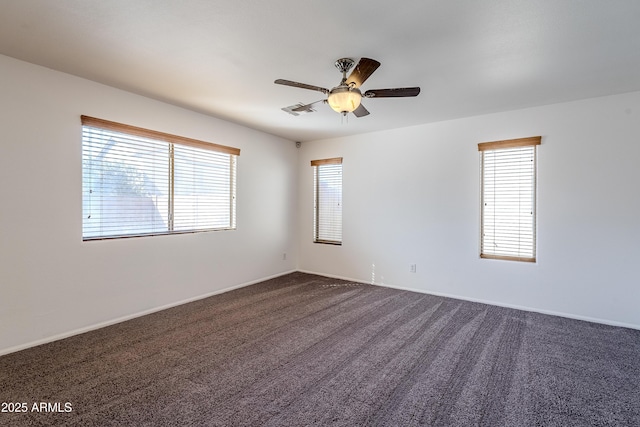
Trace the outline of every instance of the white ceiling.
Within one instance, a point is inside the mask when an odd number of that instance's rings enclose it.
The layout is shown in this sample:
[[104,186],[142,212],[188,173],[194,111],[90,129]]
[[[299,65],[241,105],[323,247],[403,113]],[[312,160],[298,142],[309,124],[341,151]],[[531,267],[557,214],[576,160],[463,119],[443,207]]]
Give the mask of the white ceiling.
[[[293,140],[302,141],[368,132],[604,95],[640,90],[640,0],[623,0],[271,0],[0,0],[0,53],[195,110]],[[335,59],[369,57],[383,64],[362,86],[363,90],[393,87],[420,86],[423,92],[416,98],[364,99],[370,116],[345,120],[326,105],[318,104],[316,112],[295,117],[282,111],[282,107],[319,100],[324,96],[318,92],[273,84],[279,78],[330,88],[338,84],[341,76],[333,65]]]

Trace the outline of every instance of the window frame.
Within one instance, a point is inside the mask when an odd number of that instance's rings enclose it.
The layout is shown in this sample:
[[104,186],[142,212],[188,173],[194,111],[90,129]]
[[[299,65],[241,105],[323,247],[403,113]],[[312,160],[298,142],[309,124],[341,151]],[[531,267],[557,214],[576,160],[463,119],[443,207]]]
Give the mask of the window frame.
[[[310,162],[313,169],[314,193],[313,241],[313,243],[325,244],[338,246],[342,245],[342,185],[343,181],[342,168],[343,157],[314,160]],[[340,164],[340,193],[339,204],[340,208],[339,213],[339,230],[332,227],[325,230],[320,229],[321,225],[326,222],[321,217],[321,200],[322,196],[321,191],[320,174],[322,166],[335,166]],[[322,235],[328,235],[339,232],[339,239],[321,238]],[[336,218],[332,218],[328,221],[335,224]]]
[[[537,262],[537,145],[541,145],[541,136],[535,136],[533,137],[478,143],[478,149],[480,156],[480,250],[480,258],[514,261],[529,262],[533,263]],[[531,202],[531,234],[530,238],[531,250],[530,256],[524,256],[521,252],[517,256],[504,254],[506,251],[490,251],[485,246],[486,235],[485,226],[485,194],[486,190],[485,183],[485,153],[494,151],[523,148],[532,146],[532,171],[530,175],[531,185],[531,190],[530,194]],[[518,237],[523,235],[522,231],[523,227],[518,223]],[[496,237],[494,232],[493,240],[495,243]],[[517,200],[521,200],[520,193]]]
[[[240,154],[240,149],[143,128],[106,120],[88,116],[82,115],[81,120],[82,127],[83,175],[82,181],[83,191],[83,228],[82,235],[83,241],[103,240],[178,234],[183,234],[236,229],[236,204],[237,158]],[[167,169],[169,173],[166,190],[168,199],[167,203],[169,208],[166,221],[167,230],[147,232],[115,233],[109,234],[91,235],[85,234],[85,169],[84,161],[85,151],[85,133],[89,132],[86,128],[96,129],[102,131],[116,132],[127,136],[145,138],[155,142],[167,144],[168,158]],[[177,146],[183,147],[179,150],[192,148],[211,151],[221,154],[229,155],[229,215],[229,226],[221,227],[200,227],[175,229],[175,181],[182,177],[177,177],[175,172],[176,162],[174,155]]]

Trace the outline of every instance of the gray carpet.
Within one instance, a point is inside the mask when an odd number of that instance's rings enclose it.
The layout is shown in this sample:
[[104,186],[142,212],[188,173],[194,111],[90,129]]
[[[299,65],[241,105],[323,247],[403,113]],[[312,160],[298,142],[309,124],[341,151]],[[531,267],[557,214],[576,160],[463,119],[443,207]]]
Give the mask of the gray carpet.
[[[103,426],[416,426],[607,426],[640,426],[640,331],[601,325],[299,273],[292,274],[74,337],[0,357],[0,402],[28,403],[27,413],[0,413],[0,425],[14,426],[57,425]],[[50,404],[46,412],[33,411],[33,404]]]

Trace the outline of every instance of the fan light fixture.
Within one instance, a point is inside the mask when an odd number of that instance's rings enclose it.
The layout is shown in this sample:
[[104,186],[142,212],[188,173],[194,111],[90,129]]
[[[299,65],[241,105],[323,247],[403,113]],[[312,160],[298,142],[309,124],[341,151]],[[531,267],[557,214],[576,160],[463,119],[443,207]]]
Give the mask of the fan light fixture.
[[350,87],[345,85],[336,87],[331,90],[328,96],[328,103],[333,110],[344,115],[354,111],[360,106],[362,95],[359,89]]

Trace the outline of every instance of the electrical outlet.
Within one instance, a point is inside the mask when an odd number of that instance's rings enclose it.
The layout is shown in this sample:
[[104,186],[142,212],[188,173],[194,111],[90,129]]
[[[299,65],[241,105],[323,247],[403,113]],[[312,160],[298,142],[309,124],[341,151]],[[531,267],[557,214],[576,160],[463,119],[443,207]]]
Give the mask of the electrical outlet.
[[410,267],[410,272],[412,273],[416,273],[416,264],[411,264]]

